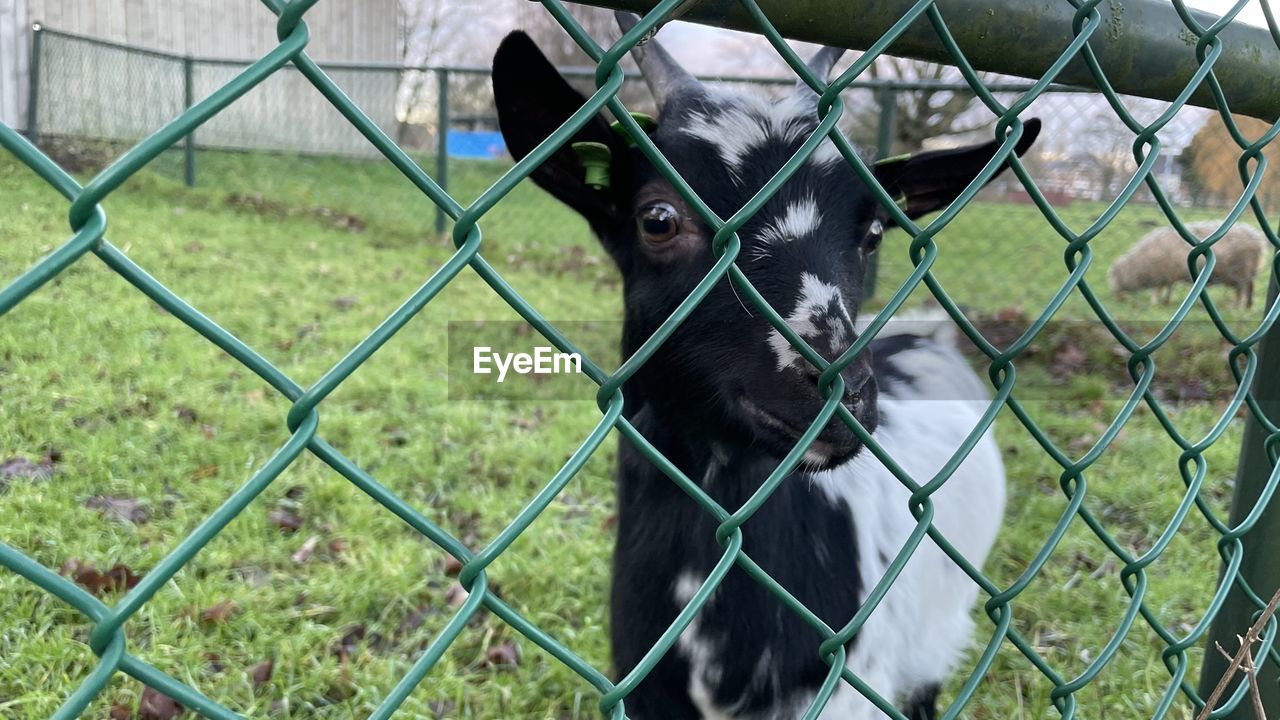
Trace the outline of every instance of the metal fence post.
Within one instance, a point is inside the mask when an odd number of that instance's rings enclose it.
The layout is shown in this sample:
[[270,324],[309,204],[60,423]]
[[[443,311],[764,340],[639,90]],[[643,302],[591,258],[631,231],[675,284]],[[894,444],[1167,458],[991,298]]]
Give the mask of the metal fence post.
[[33,144],[37,141],[38,127],[38,110],[40,71],[40,62],[42,42],[42,27],[38,22],[31,25],[32,39],[29,69],[29,77],[27,119],[26,135]]
[[[880,112],[878,120],[876,158],[880,159],[892,155],[893,126],[895,121],[896,111],[897,88],[891,84],[886,84],[877,91]],[[878,253],[869,255],[863,296],[868,299],[874,296],[877,286],[878,264]]]
[[[438,88],[437,129],[436,158],[436,175],[435,179],[441,188],[447,192],[448,157],[447,134],[450,121],[449,114],[449,72],[447,68],[436,69]],[[435,229],[437,234],[444,234],[446,225],[446,215],[444,209],[438,206],[436,210],[436,216]]]
[[[1280,586],[1280,502],[1273,497],[1252,528],[1241,537],[1243,555],[1239,573],[1265,604]],[[1206,699],[1220,680],[1229,663],[1217,650],[1219,646],[1233,655],[1239,646],[1239,639],[1253,623],[1260,608],[1237,587],[1233,587],[1211,626],[1201,673],[1199,692]],[[1230,523],[1234,528],[1252,511],[1275,469],[1266,449],[1268,430],[1250,414],[1244,431],[1230,514]],[[1280,328],[1274,326],[1259,344],[1259,366],[1251,391],[1262,411],[1273,422],[1280,420]],[[1261,698],[1268,717],[1280,717],[1280,673],[1275,664],[1255,656]],[[1246,697],[1227,718],[1231,720],[1255,720],[1253,704]],[[1280,281],[1273,273],[1268,294],[1268,308],[1280,295]],[[1245,676],[1240,673],[1227,690],[1234,689]]]
[[[187,187],[194,187],[196,182],[195,173],[195,147],[194,130],[185,136],[184,143],[184,179]],[[184,88],[184,109],[189,109],[193,104],[194,89],[193,84],[193,72],[194,62],[192,57],[187,56],[183,58]]]

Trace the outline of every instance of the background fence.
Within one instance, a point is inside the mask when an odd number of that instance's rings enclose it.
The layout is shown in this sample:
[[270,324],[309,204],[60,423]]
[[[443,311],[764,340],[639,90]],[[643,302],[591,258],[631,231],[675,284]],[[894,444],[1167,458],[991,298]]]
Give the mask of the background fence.
[[[41,27],[35,31],[33,77],[28,124],[48,140],[133,144],[249,66],[252,61],[193,57],[136,48]],[[499,134],[487,67],[400,67],[383,63],[321,63],[333,81],[397,144],[433,163],[434,174],[448,190],[448,159],[505,162],[507,157]],[[1098,203],[1114,197],[1138,169],[1130,149],[1133,134],[1099,94],[1079,88],[1052,84],[1027,107],[1028,116],[1054,117],[1056,130],[1040,140],[1025,161],[1046,196],[1060,208],[1073,202]],[[183,141],[191,144],[181,166],[189,184],[197,181],[197,148],[376,157],[377,152],[295,68],[285,67]],[[840,125],[853,140],[883,156],[911,151],[928,142],[963,143],[990,136],[995,122],[965,81],[925,78],[852,81],[842,95],[851,109]],[[1164,130],[1165,146],[1151,172],[1168,198],[1179,206],[1226,211],[1238,196],[1232,165],[1238,149],[1215,111],[1185,107]],[[789,91],[793,78],[708,77],[703,80],[714,86],[777,96]],[[1030,204],[1032,200],[1014,177],[1002,177],[980,196],[986,202]],[[987,87],[1000,102],[1011,102],[1031,87],[1027,81],[988,75]],[[1149,123],[1167,109],[1167,103],[1121,95],[1138,120]],[[1265,212],[1280,207],[1280,178],[1265,177],[1255,193]],[[640,83],[629,84],[619,96],[630,107],[653,112]],[[563,72],[585,93],[593,91],[593,68],[566,68]],[[1267,123],[1243,117],[1236,119],[1244,132],[1260,136]],[[1154,205],[1155,199],[1144,185],[1130,202]],[[446,212],[436,214],[436,232],[446,230]],[[1268,146],[1263,153],[1275,158],[1280,152]],[[998,227],[1001,221],[998,207],[992,218]],[[920,70],[908,64],[906,73]]]
[[[92,623],[87,643],[102,660],[66,700],[57,717],[80,714],[117,671],[124,671],[212,718],[235,717],[232,712],[143,661],[126,644],[125,626],[151,597],[307,450],[454,557],[469,595],[375,713],[390,716],[483,606],[578,674],[601,694],[601,710],[622,718],[627,694],[671,643],[663,643],[631,676],[613,682],[490,590],[486,567],[535,521],[613,429],[659,458],[621,416],[624,373],[609,373],[589,362],[604,417],[525,511],[478,554],[434,523],[321,438],[318,406],[416,314],[439,296],[468,265],[537,330],[562,349],[575,350],[484,259],[478,225],[502,210],[501,202],[549,148],[464,205],[418,166],[391,138],[401,133],[387,89],[403,82],[399,69],[381,68],[367,96],[357,87],[372,71],[337,67],[327,74],[307,58],[301,17],[308,5],[271,4],[282,16],[280,46],[265,57],[197,88],[195,62],[49,34],[39,44],[37,138],[88,137],[131,146],[83,187],[48,157],[7,127],[0,127],[0,144],[69,200],[73,238],[0,289],[0,313],[8,312],[89,252],[206,339],[236,359],[293,403],[285,422],[289,437],[276,454],[115,604],[107,605],[9,545],[0,545],[0,563],[74,607]],[[998,401],[1006,404],[1059,468],[1064,514],[1016,582],[1000,587],[983,578],[993,648],[1009,643],[1053,685],[1053,704],[1064,717],[1074,716],[1078,693],[1104,673],[1129,632],[1142,623],[1159,636],[1169,673],[1153,716],[1166,717],[1177,700],[1200,709],[1208,693],[1195,690],[1188,650],[1204,642],[1215,615],[1250,617],[1265,604],[1266,549],[1276,538],[1259,532],[1276,521],[1268,508],[1280,475],[1275,469],[1278,429],[1273,410],[1276,352],[1257,352],[1280,314],[1274,286],[1262,319],[1246,333],[1231,332],[1205,289],[1209,271],[1194,274],[1195,285],[1154,340],[1131,338],[1096,299],[1083,276],[1096,241],[1125,206],[1148,197],[1167,222],[1182,228],[1181,205],[1198,202],[1217,207],[1230,223],[1249,213],[1275,247],[1280,245],[1268,216],[1276,207],[1266,157],[1278,129],[1263,122],[1252,134],[1225,109],[1179,129],[1185,96],[1170,105],[1103,93],[1103,100],[1048,86],[1055,73],[1076,54],[1089,55],[1088,38],[1106,31],[1098,3],[1080,3],[1070,45],[1040,82],[990,92],[971,76],[967,87],[978,95],[975,113],[996,116],[1016,130],[1019,115],[1061,118],[1059,136],[1087,136],[1096,154],[1052,142],[983,196],[965,195],[957,202],[1032,203],[1065,243],[1065,262],[1051,301],[1036,307],[1029,332],[1000,348],[963,323],[966,314],[935,284],[928,288],[965,328],[997,379]],[[304,387],[152,278],[104,237],[107,219],[100,204],[127,179],[187,136],[214,148],[261,141],[272,150],[341,152],[345,124],[386,157],[452,221],[457,252],[389,317],[310,387]],[[1085,297],[1127,362],[1134,385],[1122,409],[1096,440],[1074,453],[1064,452],[1022,411],[1011,370],[1040,328],[1076,292]],[[1127,607],[1114,639],[1077,674],[1064,676],[1008,620],[1013,604],[1070,526],[1086,526],[1120,563]],[[1141,406],[1160,419],[1177,448],[1185,491],[1167,528],[1140,553],[1130,552],[1084,504],[1086,475]],[[1150,391],[1156,369],[1151,357],[1200,306],[1227,346],[1239,388],[1204,438],[1185,437],[1167,420],[1166,403]],[[1189,628],[1168,628],[1146,601],[1146,574],[1182,527],[1194,520],[1213,529],[1227,568],[1202,621]],[[953,86],[908,83],[860,85],[852,81],[864,61],[834,84],[850,93],[842,107],[850,134],[892,151],[914,92],[957,92]],[[1202,495],[1209,451],[1239,412],[1250,420],[1249,436],[1231,519],[1219,518]],[[425,68],[439,81],[436,148],[457,125],[483,132],[487,122],[484,80],[470,71]],[[923,228],[910,225],[912,265],[886,303],[885,315],[895,312],[911,291],[923,291],[937,258],[933,235],[951,220],[946,215]],[[670,467],[671,478],[724,521],[725,563],[742,563],[743,509],[719,508]],[[264,90],[281,77],[279,114],[236,119],[236,100]],[[620,111],[617,67],[607,67],[592,106]],[[300,98],[314,86],[340,119],[301,125],[310,114]],[[1185,13],[1182,22],[1202,49],[1217,47],[1222,25],[1204,26]],[[1073,203],[1098,203],[1084,230],[1072,230],[1059,213]],[[1274,619],[1266,626],[1258,653],[1270,674],[1279,662]],[[604,49],[587,40],[556,0],[547,0],[548,9],[577,34],[590,55],[604,63]],[[947,32],[938,7],[920,1],[905,14]],[[1248,709],[1246,684],[1238,684],[1215,717]],[[822,630],[832,648],[856,634],[858,624]],[[1197,83],[1204,82],[1221,53],[1200,52]],[[968,682],[955,695],[950,717],[960,713],[976,688]],[[1196,147],[1201,134],[1228,138],[1225,151]],[[680,622],[687,623],[715,588],[701,589]],[[656,15],[623,38],[628,47],[659,20]],[[1154,134],[1166,134],[1169,153],[1148,151]],[[972,679],[990,670],[994,654],[976,659]],[[1100,139],[1109,127],[1122,127],[1110,153]],[[276,147],[313,133],[315,147]],[[833,683],[841,674],[836,650],[827,653]],[[704,292],[682,304],[677,320],[689,315]],[[1216,632],[1225,642],[1244,628],[1235,623]],[[876,107],[873,122],[855,116],[858,107]],[[656,336],[638,354],[642,360],[664,339]],[[835,685],[827,684],[812,709],[818,710]],[[990,136],[993,125],[985,121],[970,132]],[[660,2],[659,14],[671,13],[681,2]],[[763,302],[750,288],[742,288],[746,302]],[[80,96],[101,84],[114,93]],[[1193,257],[1212,249],[1208,240],[1195,246]],[[1092,69],[1097,85],[1108,87],[1101,69]],[[117,72],[98,71],[112,57]],[[1214,184],[1223,166],[1235,171]],[[737,253],[733,241],[717,251]]]

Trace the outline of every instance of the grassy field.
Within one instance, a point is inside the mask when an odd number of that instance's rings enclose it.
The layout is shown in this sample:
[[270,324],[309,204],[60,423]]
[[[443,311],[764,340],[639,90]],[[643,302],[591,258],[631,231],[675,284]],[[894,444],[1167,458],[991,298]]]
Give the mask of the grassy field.
[[[285,441],[288,402],[89,255],[0,320],[0,463],[1,539],[51,568],[150,569]],[[303,456],[127,624],[130,650],[246,717],[361,718],[377,705],[459,602],[443,553],[316,459]],[[451,244],[431,232],[435,208],[385,163],[202,153],[198,189],[146,170],[106,201],[110,239],[161,281],[305,386],[317,379],[450,256]],[[322,405],[320,434],[433,520],[477,549],[492,538],[557,469],[598,419],[589,382],[572,401],[515,402],[450,400],[446,391],[446,322],[513,320],[517,315],[468,270]],[[606,599],[612,532],[612,439],[488,574],[507,602],[598,668],[608,668]],[[494,617],[474,621],[404,706],[405,717],[591,718],[598,698],[590,686]],[[526,183],[484,220],[486,258],[536,307],[555,321],[614,321],[620,317],[619,279],[576,217]],[[937,278],[973,315],[1014,325],[1033,318],[1066,276],[1058,238],[1033,207],[978,203],[941,235]],[[1131,388],[1123,361],[1081,300],[1073,297],[1057,322],[1019,363],[1019,395],[1042,428],[1072,457],[1084,455]],[[1111,637],[1127,604],[1117,559],[1079,520],[1014,606],[1014,625],[1064,678],[1081,673]],[[84,618],[7,570],[0,573],[0,717],[46,718],[94,667]],[[1143,553],[1164,529],[1182,493],[1177,446],[1143,409],[1090,472],[1087,505],[1128,552]],[[1065,507],[1059,468],[1006,410],[997,429],[1011,478],[1007,521],[986,571],[1003,587],[1025,570]],[[1184,435],[1197,439],[1213,424],[1234,387],[1225,363],[1226,345],[1200,311],[1159,354],[1159,391]],[[67,238],[65,202],[7,155],[0,155],[0,285]],[[1176,633],[1185,633],[1202,615],[1218,573],[1213,532],[1195,511],[1151,570],[1147,605]],[[1079,717],[1148,718],[1168,682],[1159,639],[1140,619],[1112,663],[1077,696]],[[1051,684],[1007,642],[963,716],[1004,720],[1052,717]],[[1159,217],[1150,206],[1127,209],[1094,244],[1098,261],[1090,276],[1115,314],[1136,325],[1169,313],[1143,297],[1114,300],[1101,282],[1108,263]],[[1208,450],[1205,495],[1221,512],[1229,497],[1240,423]],[[129,716],[143,692],[140,683],[118,674],[86,717]],[[499,167],[459,164],[451,171],[455,195],[469,201],[496,177]],[[882,250],[881,302],[911,269],[902,237]],[[1102,208],[1081,203],[1062,210],[1067,223],[1082,229]],[[1227,318],[1242,333],[1260,313],[1230,309]],[[974,657],[993,627],[980,611]],[[597,359],[608,368],[618,361],[607,349]],[[1168,717],[1190,718],[1182,702]]]

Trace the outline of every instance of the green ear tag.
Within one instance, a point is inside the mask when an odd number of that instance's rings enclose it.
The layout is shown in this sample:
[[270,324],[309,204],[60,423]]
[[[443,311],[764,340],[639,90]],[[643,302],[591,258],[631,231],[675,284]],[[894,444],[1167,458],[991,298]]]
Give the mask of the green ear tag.
[[879,166],[895,162],[909,160],[912,154],[908,153],[899,155],[887,157],[876,161],[872,164],[875,166]]
[[604,144],[595,142],[576,142],[571,145],[584,169],[584,184],[599,190],[608,188],[610,184],[610,175],[611,153],[609,147]]
[[[630,112],[631,116],[643,131],[648,135],[658,128],[658,122],[651,116],[637,112]],[[611,129],[630,145],[635,144],[631,137],[626,133],[620,121],[616,121],[611,124]]]

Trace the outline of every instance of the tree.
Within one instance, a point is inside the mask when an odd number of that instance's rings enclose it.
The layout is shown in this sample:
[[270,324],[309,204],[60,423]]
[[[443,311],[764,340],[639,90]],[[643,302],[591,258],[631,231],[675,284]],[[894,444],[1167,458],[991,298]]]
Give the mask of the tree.
[[[1186,179],[1192,195],[1213,203],[1225,205],[1235,202],[1243,192],[1245,185],[1239,176],[1238,162],[1244,151],[1232,138],[1219,116],[1215,114],[1195,135],[1184,153],[1186,159],[1182,166],[1188,171]],[[1280,205],[1280,141],[1271,141],[1263,151],[1269,165],[1257,191],[1257,197],[1266,209],[1273,210]],[[1233,118],[1242,135],[1249,141],[1255,141],[1270,128],[1269,123],[1237,114]]]
[[[521,0],[521,6],[517,16],[518,26],[531,37],[554,66],[561,68],[594,68],[595,63],[578,45],[569,34],[542,5]],[[599,45],[606,48],[621,35],[612,10],[580,5],[567,5],[568,12]],[[628,81],[619,92],[619,98],[630,110],[655,113],[652,101],[643,83]],[[591,76],[567,78],[572,85],[587,97],[596,90],[594,80]],[[627,54],[620,63],[625,71],[636,71],[636,65]]]
[[[469,19],[464,12],[466,5],[456,0],[400,0],[401,16],[399,58],[403,67],[422,68],[446,62],[458,62],[458,50],[467,46]],[[404,143],[411,125],[428,126],[434,124],[434,109],[437,90],[432,73],[415,69],[404,72],[397,95],[396,117],[399,121],[398,140]]]
[[[547,10],[541,4],[524,2],[517,12],[518,26],[531,37],[554,66],[561,67],[583,67],[595,64]],[[578,5],[567,5],[567,10],[591,37],[603,46],[620,34],[612,10]]]
[[[976,96],[967,90],[930,89],[894,90],[895,102],[891,154],[919,150],[926,139],[968,135],[989,128],[994,120],[990,114],[979,108]],[[872,80],[886,82],[911,82],[944,83],[964,81],[955,67],[883,55],[868,68],[866,75]],[[854,112],[848,128],[851,137],[870,147],[876,147],[883,95],[876,93],[871,103],[864,104],[859,112]]]
[[1096,113],[1087,126],[1088,142],[1081,144],[1081,153],[1088,162],[1081,170],[1089,179],[1089,187],[1093,188],[1096,200],[1108,200],[1117,195],[1121,187],[1137,169],[1132,153],[1134,136],[1128,129],[1111,111],[1109,107],[1096,108]]

